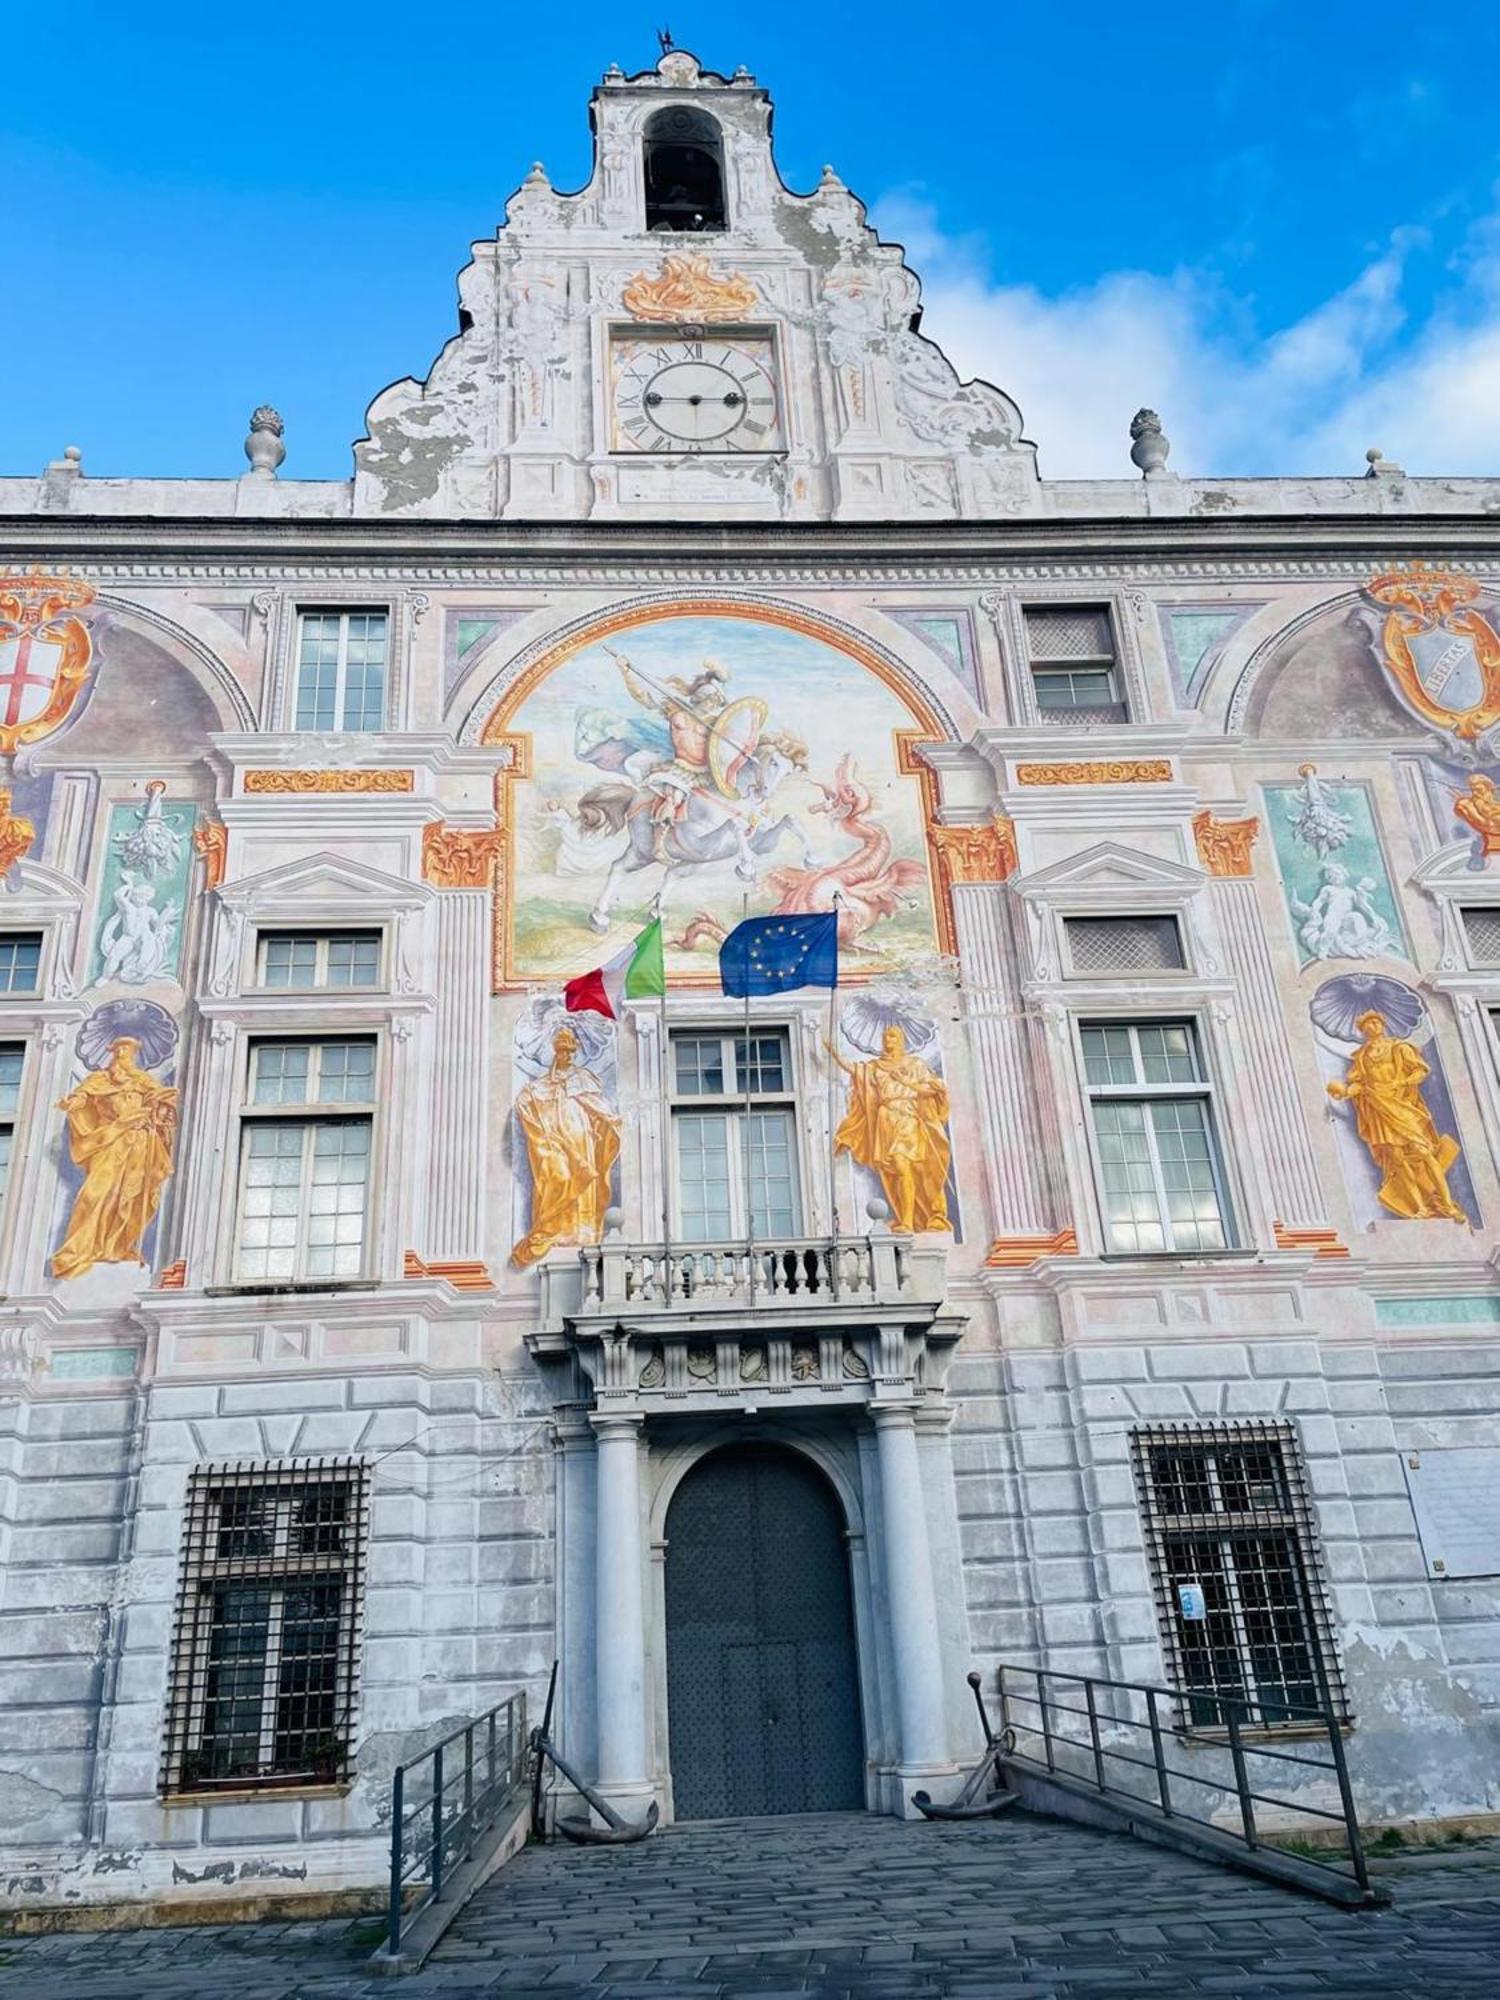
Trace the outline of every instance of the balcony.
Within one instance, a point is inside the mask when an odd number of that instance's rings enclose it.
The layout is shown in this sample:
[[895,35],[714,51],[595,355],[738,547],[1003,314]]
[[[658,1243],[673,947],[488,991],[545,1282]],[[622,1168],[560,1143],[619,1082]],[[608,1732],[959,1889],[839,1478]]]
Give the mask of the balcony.
[[616,1238],[583,1250],[555,1251],[542,1265],[541,1325],[527,1343],[540,1358],[575,1353],[602,1404],[627,1399],[648,1408],[660,1398],[676,1404],[771,1395],[794,1400],[867,1399],[878,1384],[911,1383],[921,1372],[923,1350],[949,1349],[960,1333],[960,1320],[944,1313],[948,1238],[876,1234],[855,1238],[806,1238],[665,1246]]

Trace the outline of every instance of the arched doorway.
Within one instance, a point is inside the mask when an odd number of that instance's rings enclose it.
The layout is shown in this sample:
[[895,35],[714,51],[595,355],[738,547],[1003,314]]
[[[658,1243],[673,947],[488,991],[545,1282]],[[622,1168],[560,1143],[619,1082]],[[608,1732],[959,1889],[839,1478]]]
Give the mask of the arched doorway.
[[864,1805],[863,1744],[848,1558],[839,1501],[821,1473],[798,1453],[770,1446],[735,1446],[711,1453],[686,1476],[667,1513],[665,1583],[669,1738],[676,1817],[696,1819],[859,1808]]

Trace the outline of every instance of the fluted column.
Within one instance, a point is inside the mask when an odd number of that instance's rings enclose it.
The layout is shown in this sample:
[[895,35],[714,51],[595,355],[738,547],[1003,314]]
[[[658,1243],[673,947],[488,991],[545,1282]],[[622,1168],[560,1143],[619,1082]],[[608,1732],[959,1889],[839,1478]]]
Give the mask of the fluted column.
[[912,1790],[953,1773],[946,1719],[944,1671],[913,1404],[895,1403],[873,1407],[880,1481],[883,1548],[895,1671],[900,1743],[899,1769],[903,1807],[908,1809]]
[[619,1808],[637,1804],[651,1794],[647,1740],[644,1623],[644,1576],[639,1464],[640,1416],[607,1413],[592,1418],[597,1440],[597,1494],[595,1594],[596,1620],[597,1772],[599,1789]]
[[486,1080],[488,1076],[488,940],[490,905],[487,889],[445,889],[437,896],[437,1007],[433,1129],[442,1137],[433,1154],[433,1179],[425,1254],[435,1259],[466,1260],[483,1257],[485,1179],[484,1137]]

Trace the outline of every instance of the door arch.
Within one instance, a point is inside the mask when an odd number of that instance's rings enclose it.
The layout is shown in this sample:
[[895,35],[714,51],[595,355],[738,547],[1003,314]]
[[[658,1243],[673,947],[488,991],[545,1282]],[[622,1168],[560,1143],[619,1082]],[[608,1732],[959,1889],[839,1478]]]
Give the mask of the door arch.
[[863,1742],[851,1588],[843,1515],[831,1484],[806,1456],[774,1445],[734,1445],[708,1454],[684,1477],[671,1501],[666,1524],[665,1584],[668,1730],[676,1818],[696,1819],[859,1808],[864,1804]]

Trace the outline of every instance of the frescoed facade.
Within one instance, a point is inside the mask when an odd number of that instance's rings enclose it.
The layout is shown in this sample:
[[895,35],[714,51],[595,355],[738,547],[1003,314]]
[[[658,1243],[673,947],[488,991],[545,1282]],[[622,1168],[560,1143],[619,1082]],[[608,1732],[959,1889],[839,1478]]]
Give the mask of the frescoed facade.
[[[574,195],[532,170],[460,276],[461,324],[428,373],[377,395],[348,481],[297,480],[295,425],[256,409],[241,477],[95,478],[75,451],[0,492],[0,1902],[185,1909],[382,1893],[393,1766],[518,1687],[540,1701],[557,1660],[559,1747],[622,1812],[667,1820],[849,1806],[894,1814],[954,1791],[976,1747],[966,1672],[1013,1660],[1240,1697],[1271,1748],[1297,1690],[1326,1691],[1370,1822],[1494,1825],[1500,1772],[1500,485],[1372,467],[1346,479],[1198,480],[1169,472],[1159,425],[1121,415],[1121,479],[1048,481],[1007,395],[958,376],[918,324],[919,280],[831,170],[805,195],[779,180],[763,90],[678,51],[596,89],[594,172]],[[717,952],[738,922],[834,916],[839,985],[727,997]],[[564,986],[620,959],[660,919],[667,989],[570,1015]],[[808,1565],[816,1632],[760,1631],[752,1575],[792,1553]],[[1458,1480],[1473,1526],[1458,1552],[1419,1528],[1410,1479]],[[743,1610],[730,1649],[695,1612],[705,1562]],[[688,113],[675,193],[645,170],[661,117]],[[1214,1467],[1213,1505],[1173,1525],[1170,1492]]]

